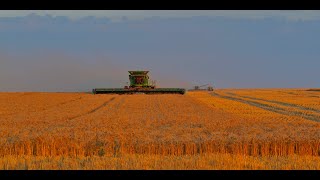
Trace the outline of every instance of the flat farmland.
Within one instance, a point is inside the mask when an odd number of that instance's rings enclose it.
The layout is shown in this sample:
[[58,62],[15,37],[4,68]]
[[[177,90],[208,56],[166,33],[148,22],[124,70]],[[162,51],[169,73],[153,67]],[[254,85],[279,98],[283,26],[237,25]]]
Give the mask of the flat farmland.
[[87,93],[42,93],[38,92],[0,93],[0,168],[5,169],[320,169],[320,91],[308,91],[304,89],[222,89],[211,92],[205,91],[190,91],[183,95],[146,95],[142,94],[130,95],[95,95]]

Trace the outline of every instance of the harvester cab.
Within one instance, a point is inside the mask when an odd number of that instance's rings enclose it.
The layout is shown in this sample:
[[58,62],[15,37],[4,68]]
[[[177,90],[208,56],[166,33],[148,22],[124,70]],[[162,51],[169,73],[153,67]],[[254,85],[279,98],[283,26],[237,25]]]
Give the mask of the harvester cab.
[[148,72],[150,71],[129,71],[129,76],[130,84],[129,88],[153,88],[156,86],[150,85],[149,84],[149,79]]

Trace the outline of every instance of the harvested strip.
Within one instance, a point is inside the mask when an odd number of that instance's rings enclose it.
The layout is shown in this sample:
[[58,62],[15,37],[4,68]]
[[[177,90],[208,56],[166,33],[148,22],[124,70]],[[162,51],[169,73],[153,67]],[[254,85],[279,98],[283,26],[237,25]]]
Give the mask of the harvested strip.
[[263,101],[277,104],[285,106],[297,108],[301,110],[314,111],[312,112],[320,113],[320,110],[318,109],[316,109],[312,108],[299,105],[295,104],[288,103],[277,101],[272,100],[268,100],[260,98],[253,97],[247,96],[243,96],[233,93],[228,92],[225,94],[228,94],[232,96],[236,96],[245,98],[255,100]]
[[288,111],[282,108],[278,107],[270,106],[270,105],[257,102],[253,101],[245,100],[243,99],[230,96],[221,95],[214,92],[213,91],[212,95],[227,99],[236,101],[250,105],[261,108],[262,109],[274,112],[285,115],[292,116],[292,115],[302,117],[306,119],[311,120],[316,122],[320,122],[320,116],[311,115],[309,114],[305,114],[301,112],[293,111]]

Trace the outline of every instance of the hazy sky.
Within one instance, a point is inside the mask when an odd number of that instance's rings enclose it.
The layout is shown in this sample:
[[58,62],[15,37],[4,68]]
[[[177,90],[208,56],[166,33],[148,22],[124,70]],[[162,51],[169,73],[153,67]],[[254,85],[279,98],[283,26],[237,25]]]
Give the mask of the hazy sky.
[[142,19],[148,17],[156,16],[163,17],[181,17],[186,18],[196,16],[219,17],[217,16],[239,19],[243,18],[248,19],[260,19],[268,17],[284,18],[290,20],[320,20],[320,15],[319,11],[309,10],[272,10],[274,11],[266,10],[251,10],[247,11],[243,10],[22,10],[18,11],[12,10],[2,10],[0,13],[0,17],[9,17],[26,16],[32,13],[39,15],[49,15],[54,17],[59,16],[65,16],[71,19],[77,19],[82,18],[87,16],[102,17],[106,17],[114,20],[118,20],[124,17],[131,19]]
[[96,87],[123,87],[128,80],[128,70],[150,70],[151,79],[156,80],[159,87],[181,87],[190,88],[195,85],[210,83],[219,88],[283,88],[320,87],[320,65],[320,11],[170,11],[72,11],[0,11],[0,91],[88,91]]

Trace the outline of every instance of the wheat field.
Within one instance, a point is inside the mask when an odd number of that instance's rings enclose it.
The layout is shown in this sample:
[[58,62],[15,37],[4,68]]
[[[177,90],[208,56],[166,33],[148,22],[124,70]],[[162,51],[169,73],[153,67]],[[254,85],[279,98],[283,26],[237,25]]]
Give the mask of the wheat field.
[[142,94],[130,95],[95,95],[87,93],[50,93],[32,92],[0,93],[0,169],[320,169],[320,91],[308,91],[304,89],[222,89],[211,92],[203,91],[191,91],[183,95],[146,95]]

